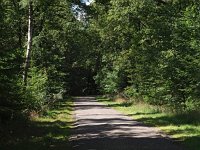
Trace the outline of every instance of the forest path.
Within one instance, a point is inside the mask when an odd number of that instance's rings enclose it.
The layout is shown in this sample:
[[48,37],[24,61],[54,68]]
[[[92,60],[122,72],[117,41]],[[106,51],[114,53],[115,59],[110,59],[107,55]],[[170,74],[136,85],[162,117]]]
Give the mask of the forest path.
[[159,130],[156,128],[146,126],[138,122],[133,120],[129,117],[122,114],[113,109],[107,107],[103,104],[96,101],[94,97],[76,97],[75,100],[75,127],[74,131],[70,139],[74,150],[183,150],[183,148],[179,145],[168,138],[159,133]]

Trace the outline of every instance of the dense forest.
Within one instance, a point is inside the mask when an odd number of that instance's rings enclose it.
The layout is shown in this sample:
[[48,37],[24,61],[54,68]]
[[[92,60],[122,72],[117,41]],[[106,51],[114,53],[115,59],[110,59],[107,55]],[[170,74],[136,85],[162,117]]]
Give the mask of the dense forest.
[[97,0],[86,3],[78,0],[0,0],[0,109],[2,123],[6,119],[13,119],[15,112],[22,112],[26,114],[32,111],[40,112],[57,100],[72,95],[93,95],[102,94],[115,95],[119,94],[137,101],[142,101],[153,105],[166,106],[178,111],[197,111],[200,107],[200,15],[200,1],[194,0]]

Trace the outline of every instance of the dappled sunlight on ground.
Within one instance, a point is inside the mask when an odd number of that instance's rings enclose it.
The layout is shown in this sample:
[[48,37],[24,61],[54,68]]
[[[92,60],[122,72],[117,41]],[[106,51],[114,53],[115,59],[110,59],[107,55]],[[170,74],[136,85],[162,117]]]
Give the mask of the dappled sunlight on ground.
[[[71,112],[71,102],[63,102],[58,104],[53,108],[46,112],[44,116],[36,118],[31,121],[27,121],[25,122],[21,120],[22,121],[19,120],[7,126],[6,130],[8,130],[3,133],[6,134],[4,138],[1,138],[1,142],[0,147],[1,150],[35,150],[65,150],[70,148],[69,144],[68,139],[70,133],[69,131],[73,122],[72,123]],[[8,134],[9,131],[9,136]]]
[[181,141],[186,145],[193,150],[200,150],[200,118],[199,120],[197,114],[182,114],[162,113],[157,110],[157,109],[147,105],[138,104],[134,104],[132,103],[127,105],[125,102],[121,103],[110,100],[106,98],[99,98],[99,102],[100,101],[104,103],[109,107],[115,108],[116,109],[138,121],[142,122],[146,125],[159,127],[160,129],[166,133],[171,137],[178,141]]
[[137,121],[132,120],[129,116],[126,116],[120,113],[115,110],[105,106],[104,104],[97,102],[94,98],[76,97],[75,100],[75,117],[76,121],[74,130],[70,140],[72,142],[73,150],[131,150],[129,149],[140,150],[183,150],[182,146],[177,143],[175,143],[167,136],[163,134],[157,129],[143,124]]

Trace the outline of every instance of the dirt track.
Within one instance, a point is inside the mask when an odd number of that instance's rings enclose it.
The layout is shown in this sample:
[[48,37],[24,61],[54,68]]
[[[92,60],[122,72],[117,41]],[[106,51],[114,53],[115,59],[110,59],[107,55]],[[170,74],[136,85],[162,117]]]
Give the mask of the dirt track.
[[70,139],[72,144],[73,150],[185,150],[178,144],[174,142],[165,136],[162,135],[157,128],[148,127],[138,122],[131,119],[131,118],[120,113],[115,110],[111,109],[96,101],[94,97],[79,97],[75,99],[75,121],[76,119],[75,128],[72,136]]

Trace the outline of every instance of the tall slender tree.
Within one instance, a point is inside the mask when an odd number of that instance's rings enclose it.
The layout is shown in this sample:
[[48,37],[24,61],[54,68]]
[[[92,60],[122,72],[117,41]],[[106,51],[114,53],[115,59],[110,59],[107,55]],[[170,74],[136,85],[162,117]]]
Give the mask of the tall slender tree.
[[28,0],[28,33],[27,46],[26,55],[24,69],[23,79],[24,85],[27,85],[27,82],[28,70],[30,66],[31,53],[32,45],[32,32],[33,28],[32,24],[33,14],[33,7],[32,0]]

